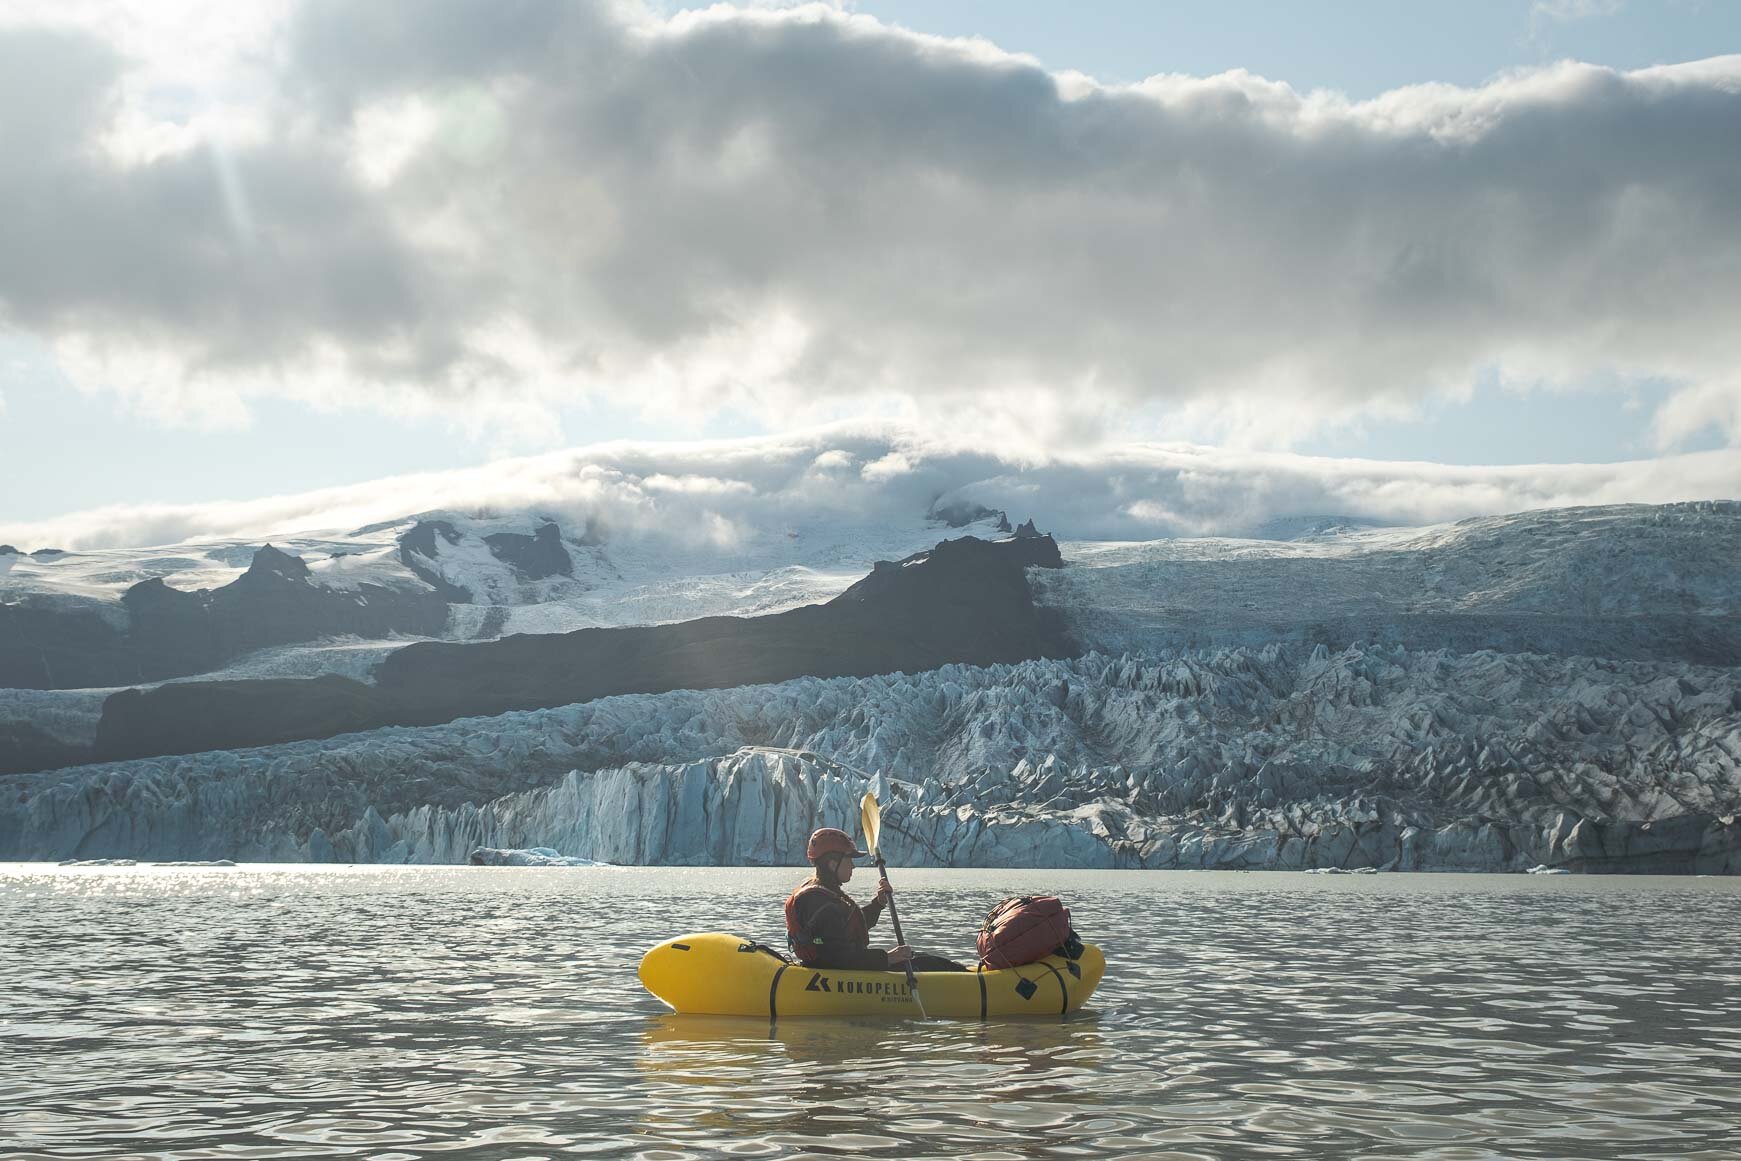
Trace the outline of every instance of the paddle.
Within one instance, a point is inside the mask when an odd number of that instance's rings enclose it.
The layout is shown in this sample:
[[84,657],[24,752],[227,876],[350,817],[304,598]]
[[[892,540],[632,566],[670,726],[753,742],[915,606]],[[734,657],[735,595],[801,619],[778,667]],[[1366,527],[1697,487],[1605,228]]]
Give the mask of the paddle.
[[[861,823],[870,854],[874,857],[882,885],[888,889],[888,908],[897,944],[905,944],[888,876],[885,862],[880,852],[880,807],[874,794],[867,791],[861,802]],[[922,1018],[928,1019],[919,991],[911,959],[904,964],[910,992],[921,1013]]]

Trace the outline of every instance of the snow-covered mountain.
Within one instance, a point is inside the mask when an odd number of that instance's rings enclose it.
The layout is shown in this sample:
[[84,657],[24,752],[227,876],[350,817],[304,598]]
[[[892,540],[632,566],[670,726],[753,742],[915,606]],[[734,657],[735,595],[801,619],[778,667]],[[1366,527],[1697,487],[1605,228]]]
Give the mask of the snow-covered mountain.
[[[248,677],[353,671],[355,658],[349,644],[319,646],[312,660],[296,650],[259,656],[275,646],[361,636],[402,643],[417,639],[474,640],[520,633],[560,633],[582,628],[670,623],[707,616],[773,613],[834,597],[864,575],[876,560],[906,558],[952,532],[947,522],[920,510],[902,523],[796,525],[738,530],[729,544],[642,535],[607,542],[590,527],[571,532],[535,513],[488,517],[434,512],[344,533],[287,536],[271,542],[225,539],[146,549],[0,552],[0,629],[12,621],[10,638],[0,637],[0,680],[16,688],[117,686],[116,680],[81,680],[85,670],[101,670],[104,649],[114,655],[105,669],[125,679],[205,675]],[[236,585],[263,572],[294,583],[300,621],[281,625],[280,641],[262,635],[252,648],[239,629],[178,665],[129,646],[166,594],[237,596]],[[961,526],[961,533],[997,534],[1003,514],[988,512]],[[252,621],[263,620],[259,606],[236,602]],[[350,613],[393,609],[370,623]],[[294,577],[275,558],[294,557]],[[185,638],[197,631],[184,623],[173,629]],[[326,596],[331,609],[309,608]]]
[[[623,862],[792,862],[809,826],[848,820],[855,783],[787,759],[736,753],[745,744],[807,747],[886,777],[905,859],[971,865],[1522,867],[1539,862],[1592,869],[1735,869],[1741,790],[1741,503],[1711,502],[1548,509],[1404,528],[1311,513],[1267,527],[1273,538],[1110,541],[1065,535],[1009,574],[993,542],[1014,540],[1037,486],[1015,474],[998,490],[927,494],[900,518],[769,521],[740,514],[725,526],[626,530],[569,510],[432,510],[335,534],[201,540],[167,548],[0,555],[0,659],[14,688],[0,689],[0,755],[12,770],[0,808],[0,857],[464,859],[470,846],[533,847]],[[120,680],[66,681],[78,665]],[[91,764],[111,752],[164,756]],[[921,552],[961,536],[963,551]]]

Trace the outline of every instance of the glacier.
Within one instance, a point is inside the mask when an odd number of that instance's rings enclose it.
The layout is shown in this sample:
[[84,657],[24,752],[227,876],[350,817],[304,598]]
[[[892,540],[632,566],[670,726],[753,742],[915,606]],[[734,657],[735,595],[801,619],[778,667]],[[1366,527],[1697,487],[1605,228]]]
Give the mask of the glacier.
[[[37,772],[0,775],[0,858],[465,863],[474,851],[549,849],[609,863],[797,864],[809,828],[851,824],[862,783],[758,746],[808,749],[880,776],[891,857],[907,863],[968,866],[1737,872],[1741,801],[1741,503],[1693,502],[1544,510],[1403,530],[1328,518],[1288,530],[1293,540],[1061,541],[1063,567],[1027,570],[1033,604],[1057,618],[1071,640],[1071,658],[607,697],[590,702],[266,746],[87,765],[109,688],[0,690],[0,736]],[[572,573],[542,576],[534,513],[457,514],[416,564],[476,596],[518,605],[449,605],[449,640],[601,621],[640,624],[724,612],[755,614],[843,590],[872,552],[938,536],[937,512],[968,533],[994,530],[1002,514],[934,506],[888,528],[766,528],[730,546],[679,552],[659,539],[563,540]],[[241,543],[12,559],[6,592],[33,601],[110,604],[145,573],[204,584],[232,578],[261,553]],[[375,669],[408,640],[340,636],[251,651],[221,671],[230,680],[341,674],[375,685]],[[423,585],[398,553],[404,520],[330,541],[285,539],[325,585]]]
[[473,850],[547,847],[610,863],[795,865],[814,826],[851,825],[865,782],[758,746],[812,750],[883,778],[886,853],[907,865],[1293,869],[1741,871],[1741,691],[1733,668],[1676,662],[1378,646],[1271,645],[1082,657],[860,678],[798,679],[773,685],[611,697],[589,703],[239,751],[221,751],[11,776],[0,809],[0,859],[232,859],[240,861],[466,862]]

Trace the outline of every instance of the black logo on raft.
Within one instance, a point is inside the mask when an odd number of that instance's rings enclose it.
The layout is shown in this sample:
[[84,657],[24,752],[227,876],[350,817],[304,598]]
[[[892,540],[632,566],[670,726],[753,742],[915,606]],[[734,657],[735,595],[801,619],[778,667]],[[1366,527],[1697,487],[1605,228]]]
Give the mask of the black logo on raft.
[[904,998],[910,996],[905,982],[893,981],[873,981],[833,980],[819,973],[814,973],[803,989],[808,992],[822,992]]

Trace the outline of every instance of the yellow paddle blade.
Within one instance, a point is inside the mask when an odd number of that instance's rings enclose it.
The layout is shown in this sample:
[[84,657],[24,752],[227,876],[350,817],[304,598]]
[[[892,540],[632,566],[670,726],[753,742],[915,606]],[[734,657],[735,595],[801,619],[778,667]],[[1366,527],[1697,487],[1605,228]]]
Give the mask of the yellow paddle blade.
[[863,797],[860,810],[861,824],[869,852],[874,855],[879,850],[880,820],[880,807],[874,794],[867,792]]

